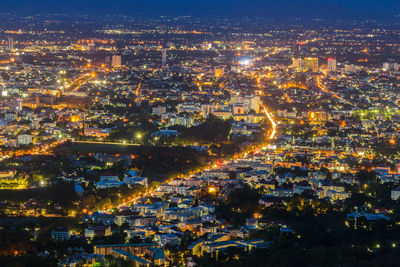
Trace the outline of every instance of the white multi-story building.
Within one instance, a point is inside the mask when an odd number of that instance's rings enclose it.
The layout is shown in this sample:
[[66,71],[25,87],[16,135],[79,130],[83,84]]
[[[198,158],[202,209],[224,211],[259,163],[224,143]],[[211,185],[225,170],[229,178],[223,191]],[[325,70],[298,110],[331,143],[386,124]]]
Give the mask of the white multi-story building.
[[391,199],[394,200],[398,200],[400,197],[400,187],[397,187],[397,188],[391,191]]
[[203,117],[209,117],[207,116],[211,114],[214,113],[215,109],[215,105],[211,104],[205,104],[201,105],[201,110]]
[[153,107],[152,110],[152,114],[156,115],[160,115],[166,113],[166,107],[163,107],[159,106],[157,107]]
[[26,134],[22,134],[17,137],[17,141],[18,145],[28,145],[32,143],[32,139],[33,139],[32,135]]

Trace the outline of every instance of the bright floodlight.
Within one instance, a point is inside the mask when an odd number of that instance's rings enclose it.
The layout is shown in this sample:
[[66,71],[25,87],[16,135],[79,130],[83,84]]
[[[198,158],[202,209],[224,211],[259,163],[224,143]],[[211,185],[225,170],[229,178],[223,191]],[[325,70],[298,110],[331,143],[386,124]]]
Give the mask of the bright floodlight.
[[250,59],[242,59],[240,62],[241,65],[246,65],[244,66],[250,65]]

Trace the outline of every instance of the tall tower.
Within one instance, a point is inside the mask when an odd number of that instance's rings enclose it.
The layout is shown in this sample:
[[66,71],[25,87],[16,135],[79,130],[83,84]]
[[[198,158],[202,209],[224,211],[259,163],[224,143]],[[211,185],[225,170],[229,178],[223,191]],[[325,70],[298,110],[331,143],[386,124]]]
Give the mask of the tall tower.
[[40,101],[39,96],[36,92],[35,97],[35,101],[36,107],[34,108],[38,108],[40,104]]
[[292,58],[292,67],[297,71],[301,71],[304,67],[304,60],[301,58]]
[[328,71],[331,72],[336,72],[337,66],[336,68],[337,63],[336,59],[332,58],[328,58],[327,65]]
[[165,68],[166,67],[167,57],[167,50],[168,49],[164,48],[162,50],[162,68]]
[[120,55],[113,55],[111,59],[111,66],[114,67],[121,67],[122,62],[121,57]]
[[14,40],[12,36],[8,37],[8,47],[9,51],[13,51],[14,49]]
[[310,70],[315,72],[318,71],[319,66],[318,62],[318,58],[313,58],[307,57],[309,58],[304,58],[304,66],[306,71],[310,71]]

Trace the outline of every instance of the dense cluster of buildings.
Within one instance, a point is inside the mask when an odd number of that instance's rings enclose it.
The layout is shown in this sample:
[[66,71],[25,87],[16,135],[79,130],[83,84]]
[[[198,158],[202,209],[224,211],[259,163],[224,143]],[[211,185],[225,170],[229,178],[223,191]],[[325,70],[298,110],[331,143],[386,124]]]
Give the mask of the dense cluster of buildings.
[[[375,31],[335,28],[311,30],[305,27],[277,30],[258,29],[244,33],[239,25],[228,33],[226,26],[193,23],[185,30],[172,23],[162,30],[156,23],[142,29],[140,25],[111,27],[105,22],[83,40],[79,35],[62,31],[22,30],[14,37],[0,30],[0,36],[5,40],[0,45],[0,160],[5,162],[0,171],[0,189],[19,189],[43,187],[63,181],[75,184],[76,194],[82,199],[90,188],[92,194],[139,186],[144,191],[120,205],[101,210],[68,212],[68,217],[83,216],[79,223],[85,227],[80,233],[64,227],[53,228],[48,238],[61,243],[83,237],[93,250],[74,253],[60,261],[60,266],[88,265],[103,262],[110,255],[130,262],[137,266],[164,266],[172,264],[171,247],[179,248],[189,235],[191,240],[182,263],[188,266],[194,266],[192,259],[209,253],[214,255],[229,248],[237,248],[246,251],[269,248],[273,241],[251,237],[259,230],[274,229],[282,235],[296,234],[287,222],[266,220],[261,214],[252,214],[239,226],[223,218],[217,209],[233,191],[248,187],[262,193],[256,202],[260,210],[275,207],[290,210],[289,202],[296,197],[321,200],[334,205],[351,199],[355,191],[367,194],[371,182],[359,177],[362,170],[372,173],[377,184],[388,186],[392,203],[400,198],[400,156],[398,152],[400,137],[400,66],[394,56],[398,51],[398,30]],[[197,146],[211,154],[208,147],[239,143],[239,148],[250,148],[235,155],[224,155],[205,169],[170,180],[142,176],[136,171],[121,171],[129,168],[137,155],[89,152],[86,156],[69,155],[66,164],[55,168],[58,173],[46,181],[27,182],[41,175],[41,166],[28,174],[24,167],[32,163],[35,156],[53,155],[55,146],[65,143],[164,146]],[[231,122],[227,139],[220,143],[178,140],[181,133],[203,124],[211,117]],[[23,203],[1,202],[3,215],[35,217],[48,215],[46,209],[61,210],[60,204],[49,201],[47,204],[33,198]],[[346,216],[347,221],[364,218],[368,221],[391,220],[394,212],[384,207],[374,207],[367,202]],[[105,240],[122,232],[125,238],[123,244],[111,244]],[[94,170],[99,171],[98,177],[85,177],[76,173],[89,173]],[[113,166],[120,166],[120,173],[107,173]],[[153,36],[165,35],[167,43]],[[254,144],[257,135],[264,139]]]

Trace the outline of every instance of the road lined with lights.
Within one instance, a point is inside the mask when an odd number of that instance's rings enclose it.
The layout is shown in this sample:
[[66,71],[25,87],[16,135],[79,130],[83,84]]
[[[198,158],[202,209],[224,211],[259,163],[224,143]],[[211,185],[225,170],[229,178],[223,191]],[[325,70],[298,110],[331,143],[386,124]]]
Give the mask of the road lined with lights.
[[119,142],[111,142],[93,141],[79,141],[75,140],[71,142],[75,143],[90,144],[96,144],[111,145],[115,145],[132,146],[140,146],[142,145],[137,143]]
[[[267,137],[265,144],[263,146],[267,147],[272,141],[275,137],[277,133],[277,124],[268,110],[266,106],[262,104],[262,109],[266,117],[272,126],[270,130],[266,133]],[[117,206],[112,206],[105,210],[101,211],[107,213],[111,212],[115,208],[119,208],[128,206],[129,204],[133,204],[139,199],[148,196],[152,195],[158,188],[152,187],[145,193],[140,194],[127,199],[128,200],[124,202]],[[208,166],[204,167],[195,173],[190,173],[186,175],[181,175],[177,177],[169,179],[166,183],[168,184],[177,178],[187,179],[191,179],[193,175],[199,174],[203,171],[211,170],[222,167],[227,164],[230,160],[224,160],[219,166],[216,162],[210,163]],[[253,146],[246,151],[234,156],[232,159],[243,158],[247,157],[253,153],[258,153],[261,149],[259,148],[255,150]]]
[[96,75],[93,71],[92,73],[87,73],[80,76],[73,81],[67,86],[66,87],[65,92],[71,92],[76,91],[82,86],[85,84],[91,79],[96,77]]
[[62,144],[68,140],[64,138],[46,144],[28,149],[23,149],[17,150],[11,151],[13,150],[7,151],[0,151],[0,156],[4,157],[4,158],[16,156],[31,155],[48,155],[52,154],[52,149],[53,149],[59,145]]
[[[322,91],[331,95],[331,96],[344,102],[347,104],[351,104],[350,102],[340,96],[336,93],[332,91],[329,90],[325,85],[321,83],[321,79],[320,76],[317,76],[317,81],[316,79],[317,85],[317,87]],[[325,73],[324,71],[323,74],[326,78],[327,74],[326,71]]]
[[263,106],[262,104],[263,110],[266,116],[270,122],[272,127],[271,132],[271,133],[268,138],[268,142],[269,141],[273,140],[277,132],[277,124],[272,117],[272,116],[264,104]]

